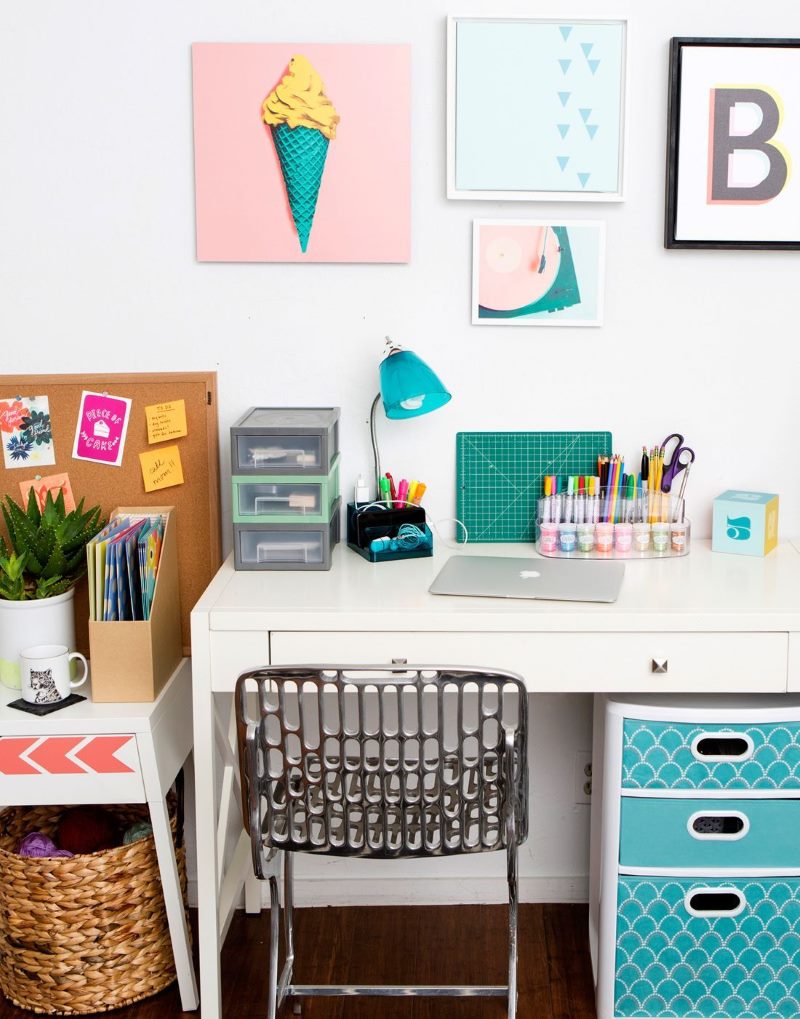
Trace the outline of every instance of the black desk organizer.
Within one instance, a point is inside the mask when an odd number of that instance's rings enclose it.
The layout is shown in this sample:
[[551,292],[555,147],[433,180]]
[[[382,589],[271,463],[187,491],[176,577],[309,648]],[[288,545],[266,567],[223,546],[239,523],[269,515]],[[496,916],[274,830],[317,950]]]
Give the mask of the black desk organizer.
[[[379,503],[361,505],[349,503],[347,507],[347,544],[354,551],[370,562],[380,562],[433,556],[432,535],[426,523],[425,510],[418,506],[409,506],[401,508],[388,507]],[[373,540],[386,537],[395,538],[402,524],[413,524],[425,533],[429,541],[429,545],[411,549],[404,549],[373,551],[369,547]]]

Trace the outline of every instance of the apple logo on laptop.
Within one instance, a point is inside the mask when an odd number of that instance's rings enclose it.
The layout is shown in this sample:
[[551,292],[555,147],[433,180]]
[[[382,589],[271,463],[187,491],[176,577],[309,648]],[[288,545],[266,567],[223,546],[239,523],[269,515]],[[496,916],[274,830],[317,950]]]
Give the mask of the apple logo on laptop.
[[519,575],[521,579],[532,579],[537,578],[541,576],[541,572],[534,570],[521,570]]

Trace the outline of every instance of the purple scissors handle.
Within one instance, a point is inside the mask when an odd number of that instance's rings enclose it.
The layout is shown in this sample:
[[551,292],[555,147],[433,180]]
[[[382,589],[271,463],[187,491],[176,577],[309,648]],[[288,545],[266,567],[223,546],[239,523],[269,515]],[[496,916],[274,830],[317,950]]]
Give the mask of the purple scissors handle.
[[695,454],[692,449],[683,445],[684,436],[678,433],[673,433],[666,437],[661,446],[664,459],[661,487],[662,492],[669,493],[678,473],[694,462]]

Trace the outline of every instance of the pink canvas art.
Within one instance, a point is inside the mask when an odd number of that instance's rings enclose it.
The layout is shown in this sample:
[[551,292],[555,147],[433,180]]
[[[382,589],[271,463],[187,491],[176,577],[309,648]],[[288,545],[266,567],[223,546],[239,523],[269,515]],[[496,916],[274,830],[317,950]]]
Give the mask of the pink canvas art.
[[410,255],[410,47],[404,45],[262,44],[198,43],[192,46],[194,119],[197,255],[199,261],[361,262],[406,262]]

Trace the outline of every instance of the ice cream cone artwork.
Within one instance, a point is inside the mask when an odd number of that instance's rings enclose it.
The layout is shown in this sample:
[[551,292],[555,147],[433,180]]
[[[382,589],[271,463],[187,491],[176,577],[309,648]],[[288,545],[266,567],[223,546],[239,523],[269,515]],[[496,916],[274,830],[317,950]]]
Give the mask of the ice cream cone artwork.
[[262,120],[270,129],[280,164],[287,196],[302,252],[306,252],[313,222],[330,140],[335,139],[336,125],[341,121],[332,103],[325,94],[322,81],[310,62],[303,55],[294,55],[289,62],[288,72],[262,103]]

